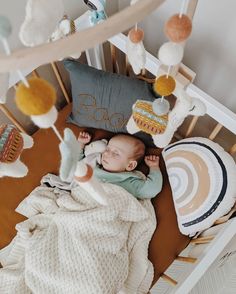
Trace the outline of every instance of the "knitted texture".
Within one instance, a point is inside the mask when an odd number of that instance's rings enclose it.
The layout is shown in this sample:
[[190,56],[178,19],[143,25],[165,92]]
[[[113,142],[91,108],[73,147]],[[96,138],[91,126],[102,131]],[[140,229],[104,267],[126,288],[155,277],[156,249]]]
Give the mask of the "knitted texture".
[[133,108],[133,118],[138,127],[143,131],[147,133],[152,135],[161,134],[165,131],[168,121],[168,116],[167,114],[160,116],[159,116],[153,112],[152,106],[152,102],[145,101],[141,100],[137,100]]
[[18,87],[16,91],[16,103],[18,107],[24,114],[29,115],[41,115],[47,113],[51,109],[54,104],[56,100],[56,92],[53,86],[45,80],[41,78],[34,77],[27,80],[30,86],[28,89],[22,82]]
[[176,83],[175,82],[174,78],[173,78],[170,76],[163,75],[156,79],[156,80],[153,86],[154,91],[160,95],[163,96],[167,96],[171,94],[174,91]]
[[23,139],[21,135],[15,126],[6,124],[4,124],[0,126],[0,162],[4,163],[8,163],[15,162],[20,155],[23,149]]
[[115,294],[123,288],[126,294],[143,294],[148,292],[153,276],[153,268],[147,258],[148,244],[155,229],[155,214],[150,201],[146,200],[140,202],[119,186],[105,183],[103,187],[110,196],[108,206],[100,206],[81,188],[75,185],[70,192],[58,188],[68,189],[68,185],[63,184],[58,177],[49,174],[43,181],[49,182],[54,188],[43,186],[37,188],[18,206],[17,211],[30,218],[16,226],[18,233],[8,249],[0,253],[0,261],[3,265],[0,274],[0,293],[15,293],[19,294],[32,293],[52,293],[63,294],[67,293],[94,294]]

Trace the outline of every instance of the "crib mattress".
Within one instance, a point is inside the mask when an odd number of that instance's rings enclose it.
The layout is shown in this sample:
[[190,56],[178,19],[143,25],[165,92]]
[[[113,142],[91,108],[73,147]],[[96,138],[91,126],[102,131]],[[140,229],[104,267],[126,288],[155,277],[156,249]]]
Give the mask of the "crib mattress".
[[[19,179],[6,177],[0,179],[0,248],[5,247],[12,239],[16,235],[15,225],[20,222],[25,218],[14,211],[17,206],[34,188],[38,186],[43,175],[50,173],[58,174],[60,160],[60,156],[58,147],[59,141],[52,129],[40,129],[33,134],[34,146],[30,149],[23,151],[21,158],[24,163],[29,167],[29,172],[27,176]],[[149,258],[153,264],[155,270],[154,283],[173,261],[178,254],[188,245],[189,238],[181,234],[178,229],[176,216],[172,199],[170,186],[168,180],[163,160],[161,158],[161,168],[164,178],[163,188],[160,194],[152,200],[155,209],[157,220],[157,227],[149,246]],[[69,114],[71,110],[71,105],[67,105],[64,109],[60,111],[56,125],[61,133],[65,127],[71,128],[77,136],[81,129],[74,125],[65,122],[66,118]],[[89,129],[95,139],[105,138],[109,138],[112,134],[106,131],[101,130]],[[148,150],[148,152],[153,152],[153,150]],[[154,151],[157,155],[157,150]]]

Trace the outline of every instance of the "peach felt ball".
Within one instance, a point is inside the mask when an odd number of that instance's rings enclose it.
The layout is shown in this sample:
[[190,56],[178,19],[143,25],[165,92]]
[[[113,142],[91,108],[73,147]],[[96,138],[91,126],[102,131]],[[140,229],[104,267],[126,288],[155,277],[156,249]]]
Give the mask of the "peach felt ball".
[[179,43],[186,40],[190,35],[192,30],[192,22],[188,16],[183,14],[181,16],[178,14],[176,14],[169,18],[169,19],[165,24],[165,26],[164,31],[166,35],[172,42]]
[[144,37],[144,31],[141,29],[137,28],[137,29],[134,28],[130,30],[128,35],[129,35],[130,40],[134,43],[138,43],[142,41]]
[[170,76],[163,75],[156,79],[156,80],[153,86],[154,91],[160,95],[163,96],[167,96],[171,94],[174,91],[176,83],[175,82],[174,78],[173,78]]
[[34,77],[28,80],[29,86],[30,87],[26,87],[22,82],[17,88],[16,93],[16,103],[18,107],[24,114],[29,115],[39,115],[46,114],[53,107],[56,100],[56,92],[53,86],[43,79]]

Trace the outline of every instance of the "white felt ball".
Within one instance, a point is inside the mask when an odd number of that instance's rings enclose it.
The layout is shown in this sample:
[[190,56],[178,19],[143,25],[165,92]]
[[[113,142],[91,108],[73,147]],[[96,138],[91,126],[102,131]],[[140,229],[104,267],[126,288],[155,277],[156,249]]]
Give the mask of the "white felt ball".
[[161,116],[167,114],[169,112],[170,106],[169,102],[165,99],[157,98],[159,99],[155,99],[152,104],[152,108],[154,113],[155,113],[159,116]]
[[41,115],[32,115],[31,118],[32,120],[38,127],[43,128],[49,128],[53,126],[55,122],[56,122],[58,113],[54,105],[50,110],[50,111],[45,114]]
[[168,43],[164,43],[160,48],[158,53],[158,57],[162,63],[168,66],[173,66],[179,64],[183,58],[184,50],[182,46],[176,43],[170,42],[166,42]]

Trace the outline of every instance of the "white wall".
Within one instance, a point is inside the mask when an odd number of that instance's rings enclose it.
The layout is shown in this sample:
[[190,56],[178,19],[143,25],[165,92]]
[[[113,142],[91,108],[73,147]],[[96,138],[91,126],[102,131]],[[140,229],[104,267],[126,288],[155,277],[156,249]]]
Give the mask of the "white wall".
[[[236,113],[236,20],[235,14],[236,8],[236,0],[199,0],[195,16],[193,22],[193,31],[187,43],[184,56],[183,63],[196,72],[197,76],[194,83],[203,90],[221,102]],[[163,32],[164,23],[174,14],[179,12],[182,0],[167,0],[160,8],[145,19],[141,24],[145,32],[145,45],[147,50],[156,55],[158,49],[167,39]],[[119,0],[119,8],[122,9],[131,2],[128,0]]]

